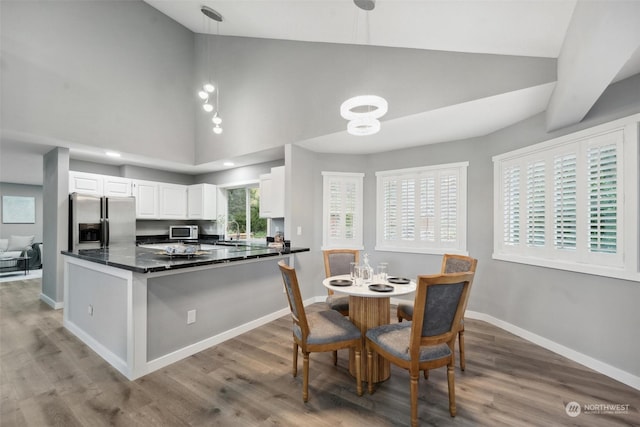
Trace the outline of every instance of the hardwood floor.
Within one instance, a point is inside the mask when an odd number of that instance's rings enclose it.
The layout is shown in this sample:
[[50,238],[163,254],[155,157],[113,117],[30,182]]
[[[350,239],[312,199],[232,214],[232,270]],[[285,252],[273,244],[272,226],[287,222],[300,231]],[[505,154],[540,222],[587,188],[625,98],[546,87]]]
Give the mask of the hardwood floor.
[[[356,396],[354,379],[348,374],[348,353],[341,350],[337,367],[333,366],[331,353],[311,354],[309,402],[304,405],[301,394],[301,377],[293,378],[291,374],[291,320],[287,316],[137,380],[130,382],[62,327],[62,310],[54,311],[38,300],[41,282],[37,279],[0,283],[0,426],[267,426],[407,426],[410,419],[408,374],[392,366],[391,379],[379,385],[373,395]],[[465,373],[456,368],[456,418],[449,417],[445,369],[432,371],[428,380],[420,379],[419,418],[421,425],[489,426],[545,426],[574,425],[585,426],[640,425],[640,392],[483,322],[467,319],[465,330],[467,366]],[[573,401],[583,404],[629,404],[629,412],[620,414],[581,414],[573,419],[565,413],[565,404]],[[307,310],[323,309],[323,304],[316,304]]]

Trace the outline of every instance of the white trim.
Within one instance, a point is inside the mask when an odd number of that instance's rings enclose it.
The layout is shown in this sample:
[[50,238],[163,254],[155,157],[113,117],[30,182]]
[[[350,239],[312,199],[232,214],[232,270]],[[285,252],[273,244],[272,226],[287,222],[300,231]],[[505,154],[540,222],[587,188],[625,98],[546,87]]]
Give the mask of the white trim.
[[555,146],[567,143],[576,142],[585,138],[597,135],[603,133],[607,133],[617,129],[620,129],[634,122],[640,122],[640,114],[637,114],[588,128],[552,139],[515,150],[500,154],[492,157],[493,162],[501,161],[526,155],[532,155],[538,152],[543,152]]
[[427,171],[443,169],[451,169],[468,167],[470,162],[466,161],[464,162],[459,162],[453,163],[432,165],[402,169],[379,171],[374,174],[377,176],[393,176],[412,175],[416,173]]
[[[392,252],[434,254],[453,253],[464,254],[467,250],[467,221],[468,171],[469,162],[452,163],[376,172],[376,239],[375,250]],[[435,204],[435,213],[433,217],[434,231],[433,241],[421,240],[417,232],[413,240],[405,240],[398,238],[391,240],[385,239],[385,207],[387,199],[385,199],[385,186],[387,182],[397,183],[406,178],[416,183],[413,202],[415,211],[416,231],[419,227],[420,215],[417,210],[420,205],[419,182],[426,177],[434,178],[434,189],[433,200]],[[443,241],[440,236],[441,224],[440,205],[446,198],[439,192],[442,190],[441,181],[442,176],[455,176],[457,187],[455,195],[456,211],[456,236],[455,241]],[[402,206],[402,200],[396,205],[398,221],[395,227],[399,228],[403,226],[404,222],[400,220],[405,210]],[[410,195],[407,199],[411,199]]]
[[[630,116],[509,152],[494,156],[493,254],[492,259],[558,269],[639,282],[640,278],[640,263],[639,258],[640,238],[635,232],[639,220],[637,207],[639,198],[638,177],[638,153],[640,114]],[[588,226],[584,202],[588,199],[587,190],[586,151],[590,145],[616,144],[618,165],[617,212],[617,253],[593,253],[588,248]],[[512,166],[520,167],[522,177],[526,173],[525,165],[539,158],[546,162],[546,203],[545,246],[529,247],[526,242],[526,195],[524,191],[520,191],[520,241],[512,245],[504,241],[504,226],[505,198],[503,181],[505,170]],[[554,156],[569,149],[579,158],[576,165],[576,196],[581,213],[576,217],[577,237],[575,250],[563,250],[553,247],[553,197],[554,193],[552,172]],[[605,136],[612,136],[613,140],[604,140]]]
[[[226,331],[185,347],[173,352],[152,360],[146,364],[146,374],[157,370],[211,347],[222,343],[277,319],[291,312],[289,308],[284,308]],[[306,305],[314,303],[314,299],[309,299],[304,304]]]
[[41,293],[39,297],[41,301],[42,301],[54,309],[59,310],[57,309],[62,309],[64,306],[64,302],[57,302],[52,299],[43,293]]
[[[322,171],[322,198],[323,202],[322,229],[322,250],[340,248],[349,248],[362,250],[364,246],[364,173],[350,173]],[[342,219],[338,227],[343,233],[340,238],[331,237],[330,221],[331,209],[331,183],[339,183],[341,187],[340,194],[346,195],[345,187],[347,184],[355,186],[355,199],[352,211],[348,211],[344,199],[339,208],[340,215]],[[347,238],[346,234],[347,228],[344,221],[349,212],[352,212],[354,220],[352,230],[353,234],[351,238]]]
[[464,316],[469,318],[484,321],[502,329],[528,341],[569,359],[640,391],[640,377],[598,360],[541,336],[497,318],[483,313],[467,310]]

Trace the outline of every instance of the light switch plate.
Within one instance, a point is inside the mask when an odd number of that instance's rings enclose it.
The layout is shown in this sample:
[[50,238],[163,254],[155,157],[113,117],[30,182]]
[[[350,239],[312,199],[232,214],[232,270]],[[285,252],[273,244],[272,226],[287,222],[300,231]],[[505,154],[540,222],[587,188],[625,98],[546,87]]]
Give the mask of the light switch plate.
[[196,322],[196,311],[195,309],[193,310],[189,310],[187,313],[187,324],[192,324]]

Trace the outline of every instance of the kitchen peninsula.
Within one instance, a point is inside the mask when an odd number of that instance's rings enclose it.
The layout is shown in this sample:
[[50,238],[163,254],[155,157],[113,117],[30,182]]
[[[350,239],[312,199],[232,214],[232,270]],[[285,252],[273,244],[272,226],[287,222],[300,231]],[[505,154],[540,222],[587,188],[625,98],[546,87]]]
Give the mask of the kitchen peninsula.
[[270,248],[265,245],[212,245],[192,256],[170,256],[161,250],[124,244],[105,248],[63,252],[65,277],[64,292],[64,326],[129,379],[133,380],[270,321],[287,313],[286,300],[282,293],[282,280],[276,264],[280,259],[287,258],[293,264],[294,253],[309,251],[308,248]]

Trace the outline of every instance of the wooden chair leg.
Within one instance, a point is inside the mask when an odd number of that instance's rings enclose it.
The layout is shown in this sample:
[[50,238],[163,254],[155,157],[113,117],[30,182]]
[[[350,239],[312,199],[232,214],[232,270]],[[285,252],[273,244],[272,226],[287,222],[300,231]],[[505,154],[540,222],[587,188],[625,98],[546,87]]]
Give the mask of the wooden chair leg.
[[355,358],[356,370],[357,392],[358,396],[362,396],[363,392],[362,385],[362,372],[361,366],[362,368],[361,359],[361,350],[357,349],[359,350],[355,350]]
[[373,394],[373,371],[372,367],[373,363],[373,358],[372,351],[371,349],[367,349],[367,374],[368,390],[369,394]]
[[418,410],[417,408],[418,404],[417,400],[418,392],[418,386],[419,370],[418,372],[410,374],[410,389],[411,411],[411,427],[418,427]]
[[426,368],[423,372],[423,373],[425,380],[428,380],[429,374],[428,368],[427,370]]
[[295,341],[293,344],[293,358],[292,373],[293,377],[297,377],[297,372],[298,352],[298,345]]
[[306,402],[308,401],[308,394],[309,372],[309,354],[310,353],[306,352],[303,355],[303,401]]
[[454,368],[454,364],[450,363],[447,367],[447,377],[448,383],[449,399],[449,403],[450,415],[455,418],[456,413],[455,396],[455,392],[454,375],[455,375]]
[[466,366],[465,362],[465,358],[464,337],[464,327],[463,327],[459,330],[458,335],[459,344],[460,362],[460,367],[461,371],[464,371]]
[[337,366],[338,354],[337,350],[336,350],[334,351],[333,352],[333,362],[334,366]]
[[397,317],[399,323],[402,322],[403,318],[399,315]]

